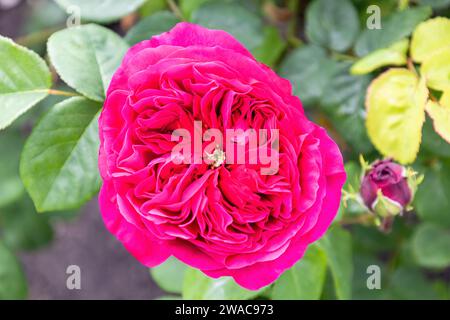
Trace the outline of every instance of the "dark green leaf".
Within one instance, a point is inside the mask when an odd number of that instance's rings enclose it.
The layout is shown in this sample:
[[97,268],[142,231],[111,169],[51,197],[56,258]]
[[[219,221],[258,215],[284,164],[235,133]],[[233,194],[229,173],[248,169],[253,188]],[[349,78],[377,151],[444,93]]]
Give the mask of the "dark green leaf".
[[4,241],[8,247],[14,250],[35,250],[49,243],[53,238],[53,231],[47,216],[39,215],[35,210],[31,201],[28,197],[24,197],[15,204],[7,208],[1,210],[0,215],[0,224],[3,228],[2,236]]
[[228,3],[216,2],[208,2],[195,11],[192,15],[192,21],[205,27],[215,29],[220,29],[230,33],[246,46],[247,49],[251,51],[259,47],[263,42],[263,38],[262,31],[263,27],[261,18],[241,5]]
[[357,12],[350,0],[342,0],[338,1],[332,0],[315,0],[308,7],[306,15],[306,34],[312,43],[329,48],[336,51],[343,52],[350,48],[359,33],[359,21]]
[[415,232],[412,244],[413,246],[413,251],[419,265],[423,267],[432,268],[444,268],[450,266],[450,230],[437,225],[429,224],[425,223],[420,225]]
[[91,198],[99,190],[100,180],[97,164],[97,157],[99,145],[97,119],[101,104],[78,97],[66,100],[54,106],[38,124],[27,141],[21,158],[20,169],[22,179],[35,204],[38,211],[51,211],[71,209],[78,207]]
[[336,295],[338,299],[351,299],[351,293],[353,272],[352,249],[352,242],[350,233],[340,227],[334,226],[328,230],[325,236],[320,240],[319,244],[326,254],[327,261],[333,277]]
[[418,269],[412,268],[406,268],[402,267],[397,269],[390,280],[389,287],[389,294],[388,299],[413,300],[433,300],[438,298],[437,294],[435,291],[431,282],[427,281],[423,275]]
[[431,168],[426,169],[426,171],[421,171],[425,176],[423,183],[419,185],[415,199],[415,208],[420,218],[427,222],[431,222],[443,226],[450,227],[450,165],[443,162],[437,164]]
[[283,62],[280,68],[280,74],[291,81],[293,88],[294,94],[298,96],[306,106],[313,106],[324,95],[325,89],[328,85],[334,74],[338,69],[338,63],[328,58],[324,49],[316,46],[305,46],[292,51]]
[[131,46],[141,41],[149,39],[153,36],[160,34],[169,30],[179,21],[171,12],[165,11],[161,11],[147,17],[142,20],[131,29],[126,35],[125,39]]
[[27,284],[25,276],[21,266],[18,260],[8,248],[0,241],[0,300],[11,299],[25,299],[27,295]]
[[254,54],[256,59],[261,62],[272,67],[273,67],[280,57],[286,47],[286,43],[283,38],[281,38],[280,34],[277,28],[272,26],[269,26],[264,29],[264,41],[262,45],[254,50]]
[[357,153],[368,153],[374,149],[367,135],[365,124],[366,113],[365,108],[365,100],[367,88],[370,83],[371,78],[368,76],[354,76],[349,73],[350,64],[346,63],[339,63],[339,72],[336,72],[332,79],[327,85],[321,98],[321,106],[327,113],[336,129],[350,145],[353,150]]
[[446,8],[450,6],[450,0],[419,0],[419,3],[422,5],[430,6],[437,9],[441,9]]
[[450,144],[443,140],[435,131],[433,127],[432,121],[428,116],[423,127],[422,138],[421,148],[433,154],[441,157],[450,158]]
[[21,150],[24,140],[16,130],[11,130],[14,128],[10,128],[0,134],[0,150],[6,150],[0,154],[0,208],[4,207],[12,203],[22,196],[24,190],[23,185],[20,179],[18,162],[20,157]]
[[325,254],[322,249],[315,245],[311,245],[307,250],[303,258],[290,269],[284,272],[280,278],[276,282],[273,288],[271,296],[273,299],[296,300],[315,300],[320,298],[325,280],[327,263]]

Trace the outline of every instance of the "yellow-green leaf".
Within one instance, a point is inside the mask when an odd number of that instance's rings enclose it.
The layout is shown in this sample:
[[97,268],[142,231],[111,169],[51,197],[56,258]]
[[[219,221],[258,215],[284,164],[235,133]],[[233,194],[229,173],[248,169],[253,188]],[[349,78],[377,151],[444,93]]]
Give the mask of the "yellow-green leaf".
[[438,18],[431,19],[420,24],[415,30],[413,34],[411,46],[411,55],[415,62],[422,62],[435,53],[443,49],[450,47],[450,19],[442,17],[436,17]]
[[391,157],[404,164],[413,162],[415,159],[420,146],[421,138],[421,132],[425,116],[424,110],[428,96],[428,92],[424,80],[419,81],[418,77],[412,71],[401,68],[395,68],[387,71],[373,81],[368,90],[366,101],[367,117],[366,124],[369,136],[375,146],[383,155]]
[[421,67],[421,72],[422,76],[426,78],[427,84],[430,88],[441,91],[446,91],[444,90],[450,89],[450,47],[440,51],[428,57],[423,63]]
[[353,65],[351,69],[351,73],[355,75],[360,75],[367,74],[381,67],[390,65],[399,66],[405,65],[407,62],[407,54],[409,43],[409,39],[405,39],[398,42],[387,48],[383,49],[377,50],[360,59]]
[[445,140],[450,144],[450,89],[443,94],[439,103],[433,101],[429,101],[426,106],[426,111],[433,121],[433,126],[436,132]]

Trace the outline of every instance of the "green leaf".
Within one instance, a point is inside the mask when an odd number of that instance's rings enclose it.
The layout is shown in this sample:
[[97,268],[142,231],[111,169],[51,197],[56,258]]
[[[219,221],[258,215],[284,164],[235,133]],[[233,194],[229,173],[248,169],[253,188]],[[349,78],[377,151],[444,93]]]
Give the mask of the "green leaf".
[[413,238],[413,251],[419,265],[426,268],[437,268],[442,269],[450,266],[450,230],[437,225],[429,224],[425,223],[420,225],[415,231]]
[[169,30],[177,23],[179,22],[179,19],[170,12],[166,11],[162,11],[154,14],[143,19],[132,28],[127,34],[125,38],[129,45],[133,45],[144,40],[150,39],[152,36],[160,34]]
[[120,18],[129,14],[138,9],[146,0],[94,0],[96,1],[88,0],[54,0],[65,10],[72,8],[79,8],[82,20],[103,23],[108,23],[119,20]]
[[271,297],[274,299],[295,300],[315,300],[320,298],[325,280],[327,263],[324,251],[316,245],[312,245],[307,250],[303,258],[290,269],[283,273],[279,279],[276,282],[273,288]]
[[428,114],[433,121],[433,125],[436,132],[446,141],[450,144],[450,89],[445,92],[441,98],[439,104],[433,101],[429,101],[426,106],[426,110]]
[[422,220],[450,228],[450,164],[445,162],[441,162],[427,169],[421,169],[421,173],[425,175],[424,180],[418,189],[415,198],[415,207],[418,215]]
[[99,101],[103,101],[105,97],[105,92],[108,87],[113,74],[119,66],[128,46],[117,34],[101,26],[91,24],[67,29],[54,33],[50,38],[48,42],[48,52],[53,65],[63,81],[80,93],[93,100]]
[[432,12],[431,8],[427,7],[417,7],[396,12],[383,19],[382,17],[382,29],[366,29],[362,32],[357,41],[355,47],[355,51],[358,56],[364,56],[376,50],[386,48],[392,45],[396,42],[408,37],[419,23],[431,16]]
[[6,150],[6,152],[2,152],[0,159],[0,208],[4,207],[12,203],[21,197],[25,191],[19,175],[19,168],[18,164],[21,150],[24,140],[16,130],[10,130],[14,128],[10,128],[0,134],[0,150]]
[[423,149],[435,155],[446,158],[450,158],[450,144],[441,138],[435,131],[432,124],[432,120],[428,117],[423,127],[421,149],[421,154]]
[[438,18],[431,19],[418,25],[413,34],[411,44],[411,55],[415,62],[424,62],[429,57],[443,49],[450,47],[450,19],[442,17],[436,17]]
[[158,285],[161,288],[165,291],[171,293],[181,293],[183,288],[183,280],[187,266],[175,258],[171,256],[167,261],[160,265],[154,268],[150,269],[151,276]]
[[52,84],[50,71],[44,61],[35,53],[23,47],[16,44],[10,39],[0,36],[0,130],[5,128],[20,116],[46,97]]
[[20,173],[25,186],[31,196],[38,211],[52,211],[76,208],[88,200],[98,191],[100,184],[100,178],[98,173],[97,158],[99,145],[97,116],[102,105],[98,103],[80,97],[76,97],[64,101],[56,105],[49,111],[35,128],[27,141],[22,154],[20,166]]
[[430,88],[441,91],[450,90],[450,45],[449,48],[441,50],[425,59],[425,60],[421,66],[421,75],[426,78],[427,84]]
[[328,115],[334,127],[350,145],[354,152],[359,153],[368,153],[374,149],[367,135],[365,124],[366,114],[364,104],[366,95],[366,91],[371,79],[369,76],[354,76],[349,74],[349,63],[338,63],[338,69],[332,79],[328,84],[323,92],[320,103],[322,108]]
[[146,2],[140,7],[139,12],[142,18],[143,17],[147,17],[154,14],[167,8],[167,1],[165,0],[146,0]]
[[[370,255],[366,252],[357,252],[359,253],[354,255],[354,269],[352,293],[352,299],[357,300],[376,300],[385,298],[386,292],[387,290],[385,280],[389,277],[388,273],[389,269],[385,267],[381,261],[377,257]],[[380,267],[381,283],[381,290],[375,289],[368,289],[367,283],[368,277],[372,274],[367,272],[369,267],[374,265]],[[355,243],[357,240],[355,237]]]
[[241,287],[230,277],[222,277],[218,279],[209,278],[200,271],[196,269],[190,268],[186,270],[183,286],[183,291],[182,293],[183,299],[192,300],[246,300],[254,298],[261,292],[265,289],[264,288],[257,291],[253,291],[247,290]]
[[185,18],[190,19],[193,12],[195,11],[201,6],[211,0],[181,0],[179,1],[180,5],[180,9],[183,14]]
[[350,48],[359,33],[359,21],[357,11],[350,0],[342,0],[338,1],[332,0],[316,0],[309,5],[306,14],[306,33],[311,42],[317,45],[329,48],[336,51],[343,52]]
[[325,90],[333,76],[338,69],[338,63],[328,58],[324,49],[316,46],[304,46],[292,51],[283,62],[280,68],[280,75],[290,80],[293,87],[294,94],[298,96],[306,106],[314,106],[324,94]]
[[385,297],[388,299],[401,300],[432,300],[437,299],[437,295],[430,281],[427,281],[419,269],[408,267],[401,267],[396,270],[392,276],[389,286],[389,296]]
[[328,230],[326,234],[319,242],[319,246],[324,250],[333,278],[336,295],[338,299],[351,299],[352,282],[353,272],[352,249],[352,242],[350,233],[340,227],[334,226]]
[[34,208],[31,200],[27,197],[24,197],[10,207],[1,210],[0,215],[0,224],[3,228],[2,236],[5,243],[8,247],[14,250],[34,250],[48,244],[53,238],[53,230],[48,220],[47,216],[37,214]]
[[21,266],[17,259],[4,244],[0,240],[0,300],[11,299],[25,299],[27,295],[27,284],[25,276]]
[[254,50],[253,52],[257,60],[269,66],[273,67],[279,59],[281,55],[285,49],[287,45],[283,38],[281,36],[277,28],[272,26],[269,26],[264,29],[264,41],[262,45]]
[[232,35],[243,44],[251,51],[259,47],[264,41],[262,31],[263,27],[262,20],[260,17],[244,7],[236,3],[208,2],[196,10],[192,15],[192,22],[196,23],[208,28],[224,30]]
[[419,2],[421,5],[425,5],[430,6],[436,9],[441,9],[450,6],[450,0],[419,0]]
[[428,91],[422,78],[421,82],[414,73],[406,69],[390,69],[373,81],[368,90],[366,102],[367,116],[367,121],[366,123],[369,136],[376,147],[384,156],[392,157],[403,164],[410,163],[414,161],[419,150],[421,139],[422,126],[425,119],[425,105],[428,98]]
[[409,45],[409,39],[405,39],[395,43],[388,48],[384,49],[380,49],[373,52],[359,60],[353,65],[351,69],[351,73],[355,75],[361,75],[370,73],[379,68],[390,65],[399,66],[405,65],[407,62],[407,53]]

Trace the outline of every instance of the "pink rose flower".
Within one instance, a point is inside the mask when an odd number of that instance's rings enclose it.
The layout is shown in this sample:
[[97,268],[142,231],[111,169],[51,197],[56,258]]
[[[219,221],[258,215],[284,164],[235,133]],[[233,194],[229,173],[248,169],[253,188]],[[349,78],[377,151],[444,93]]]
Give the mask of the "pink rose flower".
[[[100,207],[106,226],[138,260],[149,267],[158,266],[171,255],[212,277],[231,276],[243,287],[255,290],[271,283],[302,257],[307,247],[326,232],[337,212],[345,179],[342,156],[337,146],[322,128],[311,122],[305,116],[299,99],[292,95],[290,82],[279,77],[268,67],[256,61],[242,45],[226,32],[206,29],[190,23],[179,23],[170,31],[138,44],[130,49],[112,80],[99,122],[101,144],[99,158],[99,166],[103,183],[99,198]],[[231,164],[221,161],[215,165],[175,163],[172,150],[179,143],[170,139],[174,130],[182,128],[193,132],[194,121],[201,121],[204,130],[214,128],[224,131],[231,128],[278,129],[278,169],[275,174],[265,175],[261,173],[262,164]],[[241,137],[236,143],[248,144],[248,139]]]

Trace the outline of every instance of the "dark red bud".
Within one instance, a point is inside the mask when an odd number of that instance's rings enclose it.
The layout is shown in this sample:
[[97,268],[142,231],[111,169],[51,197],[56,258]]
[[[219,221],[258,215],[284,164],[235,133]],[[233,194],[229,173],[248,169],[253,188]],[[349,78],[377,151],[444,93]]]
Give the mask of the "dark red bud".
[[361,185],[360,193],[365,205],[370,209],[373,210],[380,190],[383,196],[383,197],[398,205],[402,209],[406,207],[412,200],[412,192],[410,188],[406,174],[406,169],[402,166],[394,162],[390,159],[376,161],[372,164],[370,169],[364,175]]

